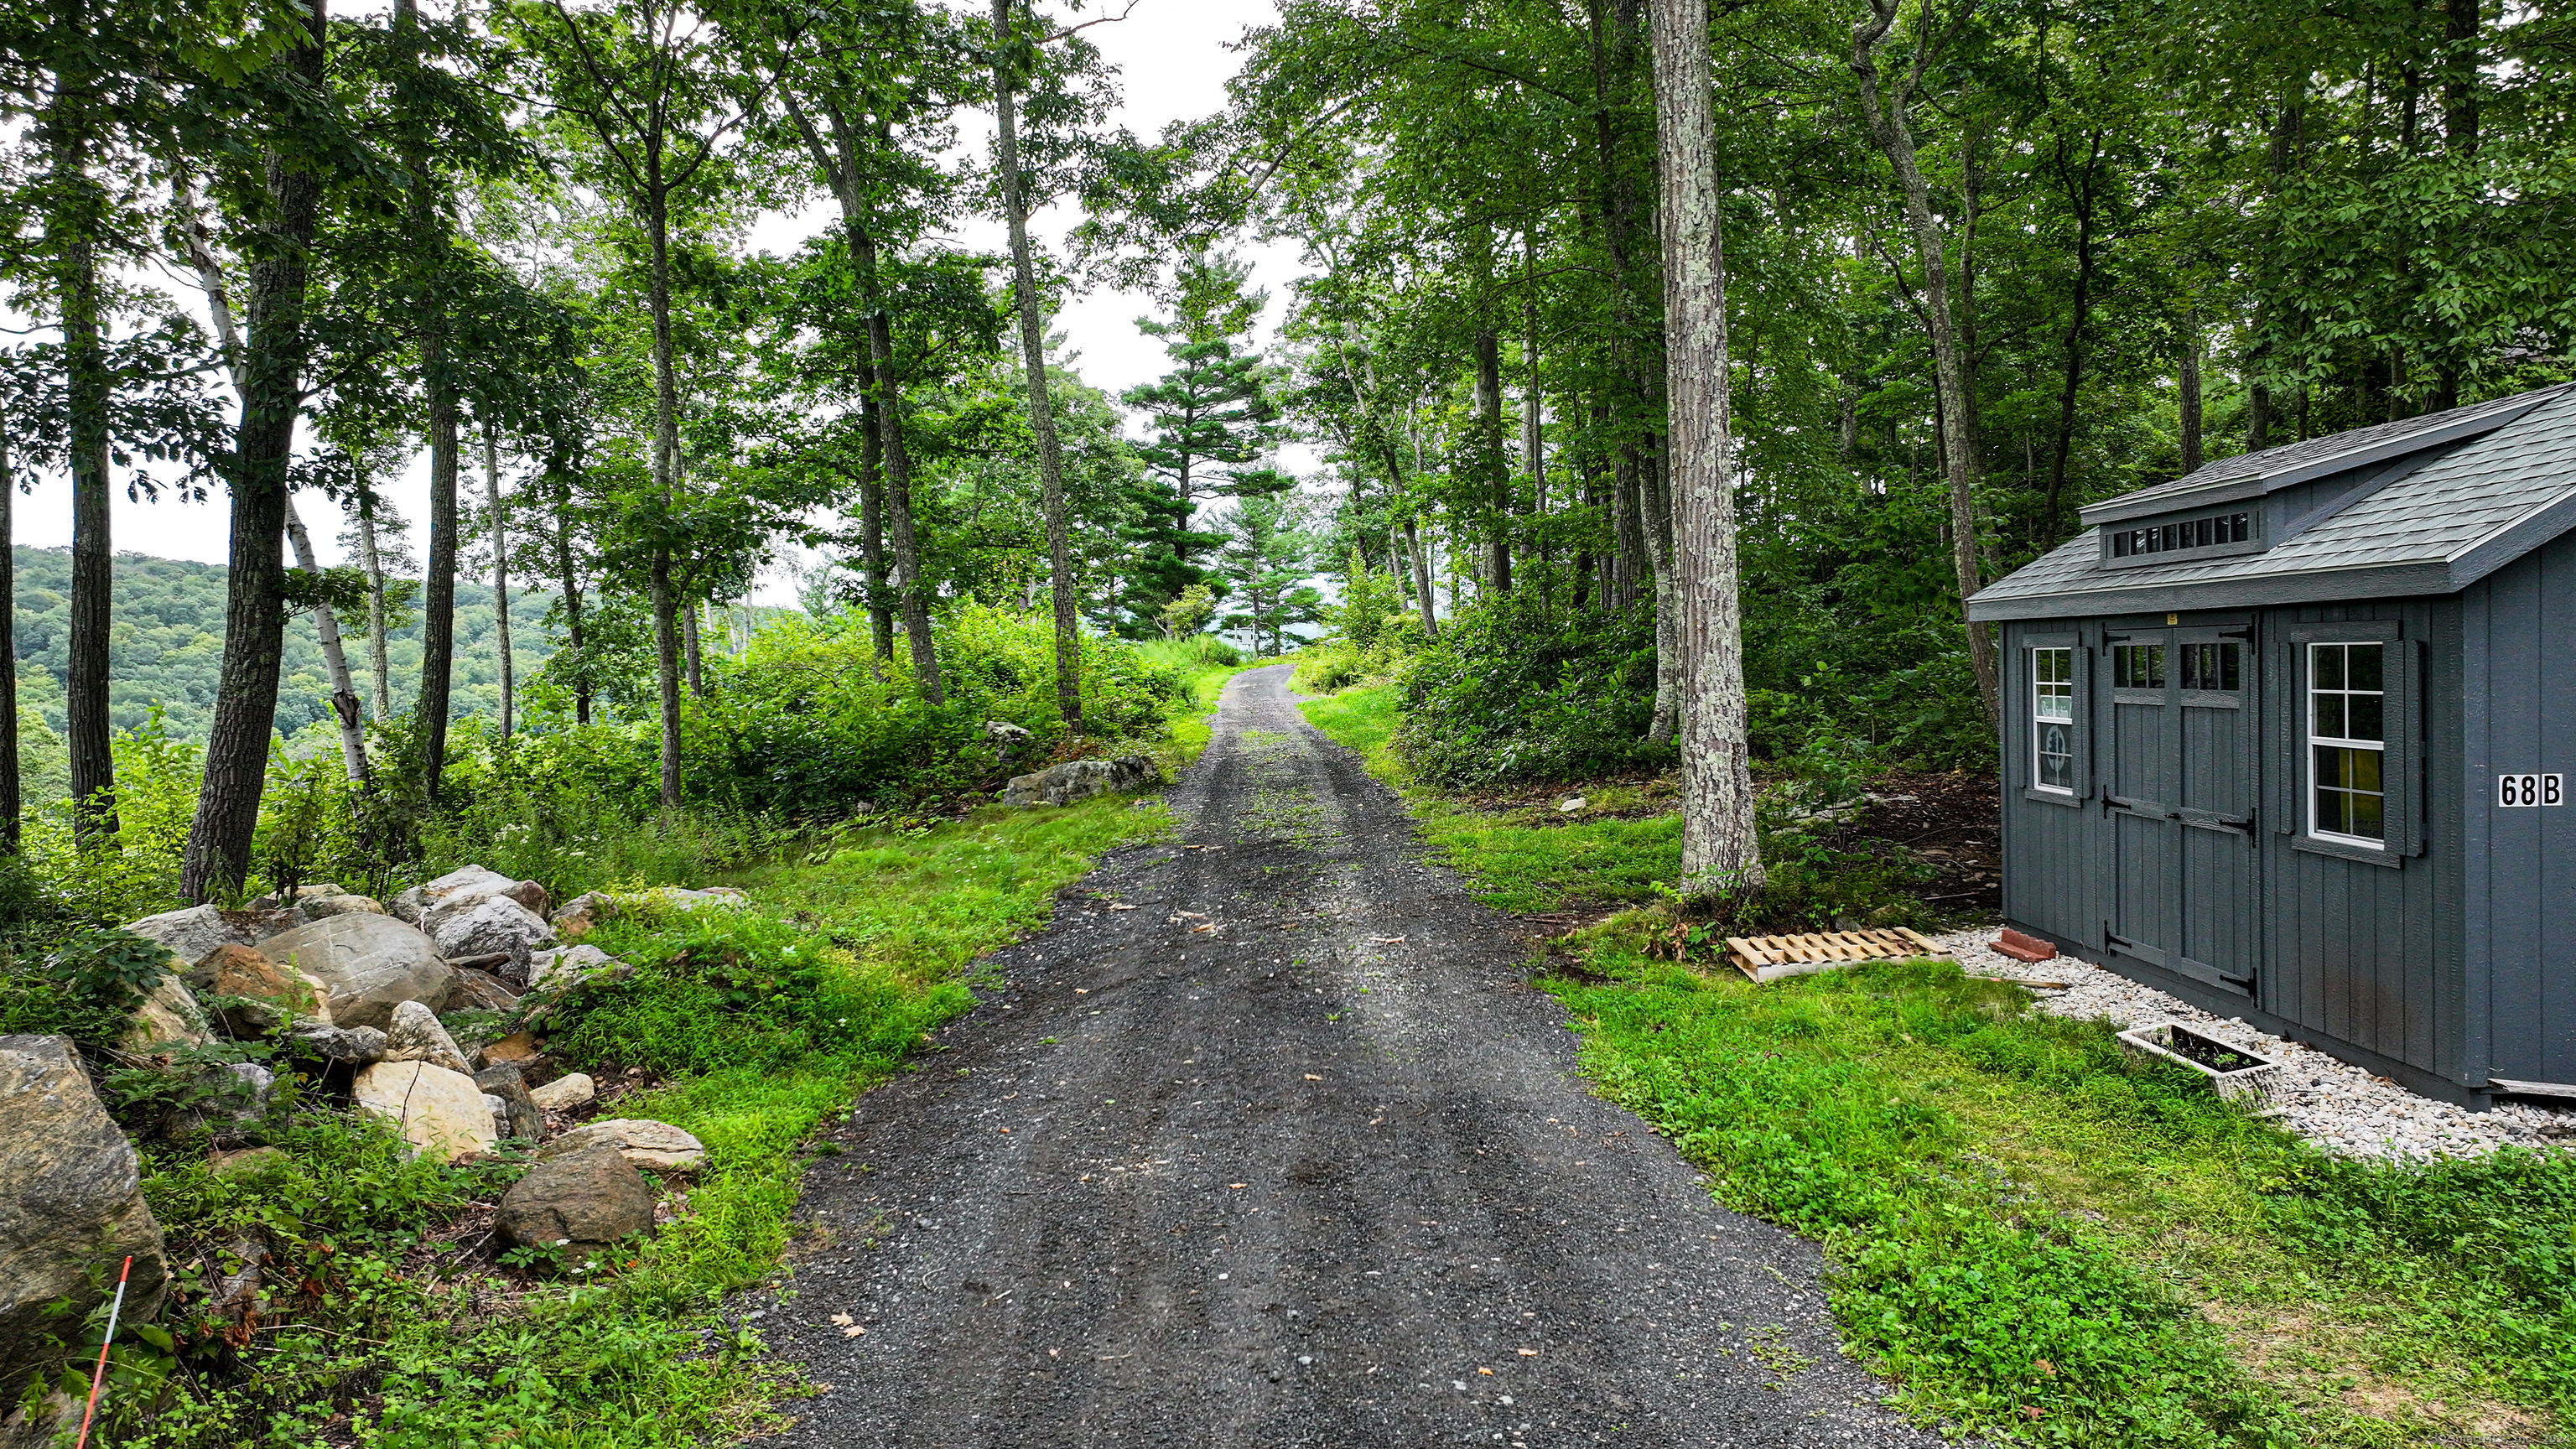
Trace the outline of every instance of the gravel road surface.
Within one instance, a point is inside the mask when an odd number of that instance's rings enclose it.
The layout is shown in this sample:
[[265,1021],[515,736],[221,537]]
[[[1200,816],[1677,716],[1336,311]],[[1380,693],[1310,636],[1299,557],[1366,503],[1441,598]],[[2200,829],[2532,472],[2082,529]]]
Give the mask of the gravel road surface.
[[829,1389],[782,1407],[798,1421],[776,1444],[993,1449],[1069,1446],[1809,1446],[1938,1444],[1877,1405],[1886,1388],[1841,1355],[1818,1289],[1819,1252],[1789,1233],[1716,1207],[1698,1176],[1638,1119],[1585,1094],[1558,1005],[1526,984],[1525,947],[1423,852],[1399,800],[1298,716],[1281,667],[1232,681],[1207,755],[1170,792],[1181,841],[1120,851],[1066,897],[1048,931],[994,956],[983,1004],[910,1073],[864,1098],[807,1178],[798,1217],[815,1228],[785,1296],[752,1306],[774,1352]]

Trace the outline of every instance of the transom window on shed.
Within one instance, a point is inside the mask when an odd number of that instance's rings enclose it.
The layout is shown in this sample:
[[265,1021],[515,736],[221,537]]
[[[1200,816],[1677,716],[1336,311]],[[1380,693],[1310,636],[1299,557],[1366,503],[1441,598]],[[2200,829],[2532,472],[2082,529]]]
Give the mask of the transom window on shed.
[[2044,647],[2031,650],[2033,678],[2034,782],[2039,789],[2072,793],[2074,786],[2073,740],[2074,696],[2072,648]]
[[2108,539],[2112,557],[2128,557],[2194,550],[2250,541],[2253,537],[2253,514],[2245,511],[2157,525],[2112,530]]
[[2309,729],[2313,774],[2311,832],[2379,847],[2385,843],[2385,726],[2384,647],[2383,643],[2311,643],[2309,662]]

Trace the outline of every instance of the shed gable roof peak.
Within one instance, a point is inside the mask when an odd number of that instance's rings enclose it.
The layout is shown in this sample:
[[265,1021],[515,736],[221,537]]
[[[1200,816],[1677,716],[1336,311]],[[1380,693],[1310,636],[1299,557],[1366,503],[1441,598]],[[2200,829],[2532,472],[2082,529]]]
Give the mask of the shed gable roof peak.
[[2572,382],[2429,414],[2328,435],[2214,461],[2181,478],[2085,506],[2078,516],[2088,525],[2132,519],[2191,507],[2257,497],[2294,483],[2390,459],[2425,448],[2460,442],[2500,428],[2576,387]]

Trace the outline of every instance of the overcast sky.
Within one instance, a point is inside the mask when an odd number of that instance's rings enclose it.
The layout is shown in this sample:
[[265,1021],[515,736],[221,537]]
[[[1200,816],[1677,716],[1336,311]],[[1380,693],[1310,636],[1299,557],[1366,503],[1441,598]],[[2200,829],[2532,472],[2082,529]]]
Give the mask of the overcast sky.
[[[1129,19],[1086,31],[1119,72],[1123,101],[1115,122],[1149,138],[1170,121],[1209,114],[1224,105],[1224,86],[1242,61],[1229,47],[1249,27],[1276,21],[1273,0],[1135,0]],[[1160,375],[1166,365],[1160,342],[1137,333],[1134,320],[1154,310],[1150,297],[1103,290],[1075,297],[1055,323],[1083,378],[1113,393]],[[130,503],[119,490],[113,507],[116,549],[219,564],[226,559],[228,504],[219,492],[204,504]],[[16,541],[41,546],[67,546],[71,531],[68,481],[49,478],[17,503]],[[753,232],[755,249],[790,251],[830,219],[824,202],[801,216],[765,215]],[[1274,325],[1297,259],[1292,248],[1249,249],[1257,283],[1274,298],[1263,331]],[[316,495],[298,496],[325,562],[338,562],[336,511]],[[390,501],[406,517],[420,521],[426,512],[425,463],[416,459],[410,476],[385,489]],[[1039,245],[1054,248],[1079,216],[1075,207],[1058,205],[1032,219]],[[963,244],[1000,250],[1007,242],[996,220],[962,228],[954,238]],[[792,590],[784,577],[765,578],[757,596],[765,602],[792,603]],[[968,145],[988,146],[989,130],[966,117]],[[181,298],[194,311],[196,298]]]

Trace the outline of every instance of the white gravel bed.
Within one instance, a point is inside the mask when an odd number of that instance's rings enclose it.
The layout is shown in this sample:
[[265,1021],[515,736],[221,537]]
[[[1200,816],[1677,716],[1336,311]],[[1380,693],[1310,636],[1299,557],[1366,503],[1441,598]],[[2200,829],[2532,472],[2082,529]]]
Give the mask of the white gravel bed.
[[2029,965],[1992,950],[2001,928],[1991,926],[1935,937],[1970,974],[2022,981],[2065,983],[2066,989],[2036,991],[2041,1011],[2074,1019],[2106,1018],[2119,1029],[2170,1021],[2269,1057],[2280,1064],[2271,1090],[2280,1124],[2338,1155],[2417,1159],[2482,1155],[2503,1146],[2576,1147],[2576,1104],[2565,1110],[2523,1102],[2503,1104],[2484,1114],[2416,1094],[2393,1082],[2314,1048],[2266,1034],[2235,1018],[2221,1017],[2068,955]]

